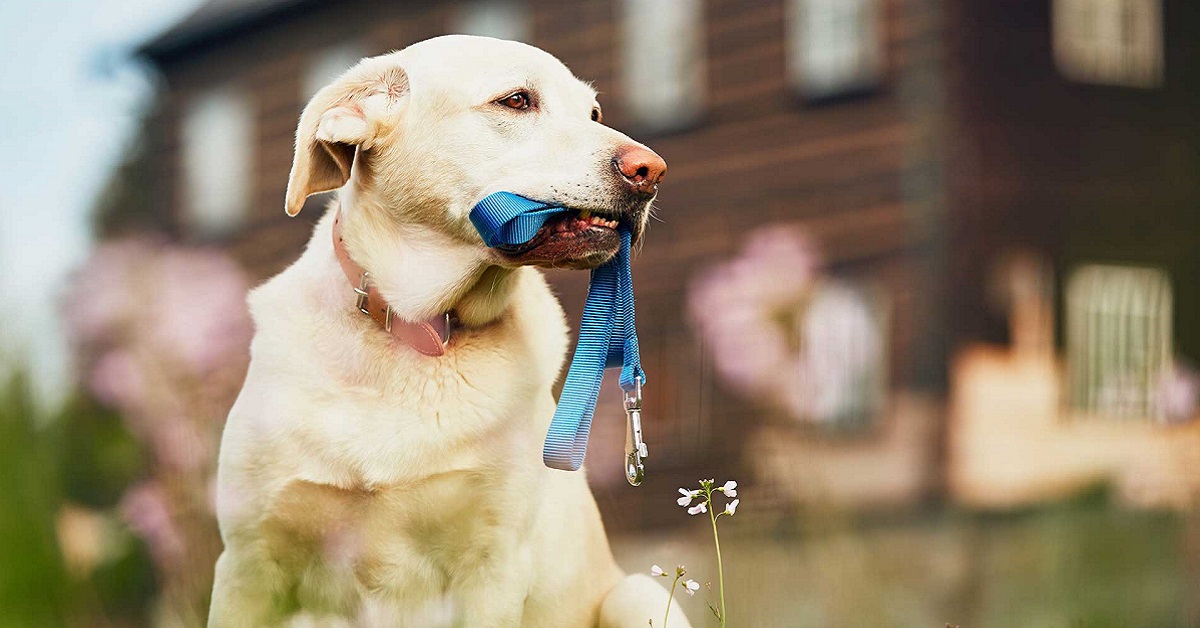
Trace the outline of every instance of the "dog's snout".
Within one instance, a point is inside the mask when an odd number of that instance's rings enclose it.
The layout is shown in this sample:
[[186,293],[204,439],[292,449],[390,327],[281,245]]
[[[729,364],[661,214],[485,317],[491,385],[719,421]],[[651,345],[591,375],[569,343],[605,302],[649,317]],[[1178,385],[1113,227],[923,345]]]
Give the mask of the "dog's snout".
[[658,184],[662,181],[667,167],[665,161],[656,153],[646,148],[639,146],[630,146],[621,150],[613,159],[613,164],[635,193],[648,195],[656,193]]

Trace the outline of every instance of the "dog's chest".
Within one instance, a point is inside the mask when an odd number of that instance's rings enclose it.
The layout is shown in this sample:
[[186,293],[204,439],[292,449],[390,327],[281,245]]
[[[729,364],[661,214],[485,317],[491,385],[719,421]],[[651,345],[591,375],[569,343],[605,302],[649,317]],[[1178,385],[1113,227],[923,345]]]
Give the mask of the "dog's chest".
[[497,486],[495,480],[476,473],[456,473],[434,477],[415,485],[372,489],[349,489],[294,480],[275,495],[263,526],[264,537],[284,567],[300,576],[296,594],[303,607],[346,612],[360,605],[364,595],[381,596],[399,601],[440,599],[499,567],[516,541],[515,524],[525,514],[502,501],[504,495],[520,488],[513,486]]

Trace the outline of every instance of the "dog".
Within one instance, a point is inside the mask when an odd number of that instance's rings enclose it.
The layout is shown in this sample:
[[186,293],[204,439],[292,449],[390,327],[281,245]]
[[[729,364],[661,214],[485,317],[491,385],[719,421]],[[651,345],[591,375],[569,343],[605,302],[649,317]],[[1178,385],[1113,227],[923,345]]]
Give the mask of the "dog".
[[[221,444],[216,501],[224,550],[217,563],[209,626],[645,626],[674,603],[663,586],[647,575],[625,575],[616,565],[584,473],[546,469],[539,452],[556,405],[552,390],[564,363],[568,337],[564,313],[537,267],[592,268],[614,257],[621,243],[614,227],[623,222],[640,242],[666,163],[647,147],[604,125],[595,92],[552,55],[522,43],[453,34],[420,42],[397,52],[363,60],[314,96],[300,116],[285,205],[294,216],[312,193],[339,190],[302,255],[289,268],[249,293],[248,302],[256,327],[245,384],[230,413]],[[580,211],[548,223],[528,245],[487,248],[468,218],[474,203],[500,190]],[[688,626],[681,609],[672,608],[671,627]],[[420,337],[394,333],[393,324]]]

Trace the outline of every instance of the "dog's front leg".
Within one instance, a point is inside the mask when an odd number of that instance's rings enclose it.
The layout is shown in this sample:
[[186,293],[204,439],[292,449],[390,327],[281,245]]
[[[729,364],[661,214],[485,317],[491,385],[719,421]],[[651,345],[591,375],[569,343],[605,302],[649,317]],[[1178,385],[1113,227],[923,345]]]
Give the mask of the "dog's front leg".
[[236,553],[227,547],[218,560],[216,566],[214,586],[208,621],[209,628],[231,628],[269,626],[282,622],[286,610],[284,597],[285,583],[273,561],[250,557],[244,553]]
[[494,562],[491,567],[473,576],[470,583],[464,583],[458,605],[456,625],[473,627],[502,628],[525,626],[524,616],[525,604],[529,594],[532,570],[530,561],[521,559],[520,553],[509,551],[504,560]]

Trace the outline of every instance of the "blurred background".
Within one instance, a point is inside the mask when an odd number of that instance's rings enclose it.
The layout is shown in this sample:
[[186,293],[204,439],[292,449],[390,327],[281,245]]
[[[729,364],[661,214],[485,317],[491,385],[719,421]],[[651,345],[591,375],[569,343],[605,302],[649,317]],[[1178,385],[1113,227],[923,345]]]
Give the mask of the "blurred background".
[[[709,527],[674,504],[675,489],[709,477],[741,483],[738,516],[722,520],[730,619],[734,626],[1200,626],[1200,71],[1200,4],[1179,0],[528,0],[371,2],[364,0],[50,0],[0,4],[0,186],[0,315],[0,626],[201,626],[219,542],[212,511],[212,483],[222,422],[244,375],[251,329],[243,293],[297,258],[326,199],[316,197],[296,220],[282,213],[296,117],[313,92],[358,60],[443,33],[462,32],[522,40],[550,51],[600,90],[606,122],[647,143],[671,164],[646,246],[634,263],[645,369],[649,478],[639,489],[625,486],[620,464],[624,428],[617,387],[606,386],[593,431],[588,473],[621,565],[632,571],[685,563],[692,578],[716,582]],[[550,276],[574,324],[582,311],[587,275],[560,271]],[[712,623],[704,590],[682,603],[697,626]]]

